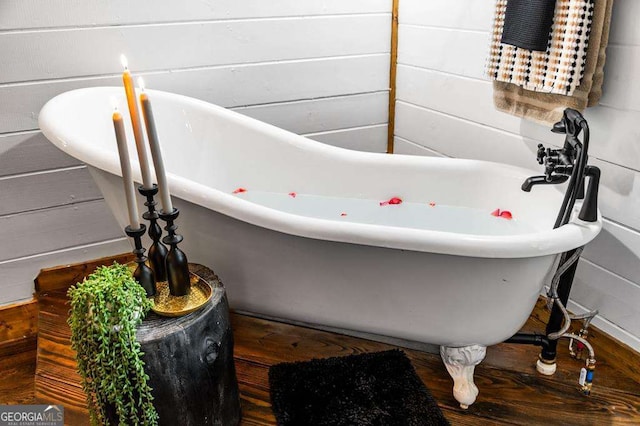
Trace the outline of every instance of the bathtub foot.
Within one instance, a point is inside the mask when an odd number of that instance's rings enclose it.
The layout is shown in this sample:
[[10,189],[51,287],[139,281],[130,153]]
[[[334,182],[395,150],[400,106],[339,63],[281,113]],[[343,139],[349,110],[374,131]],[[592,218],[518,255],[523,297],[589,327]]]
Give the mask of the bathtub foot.
[[454,381],[453,393],[456,400],[459,402],[462,409],[467,409],[470,405],[474,403],[478,394],[478,389],[473,380],[474,368],[485,358],[486,352],[486,346],[478,345],[473,345],[462,347],[451,347],[441,346],[440,351],[441,357],[449,373]]

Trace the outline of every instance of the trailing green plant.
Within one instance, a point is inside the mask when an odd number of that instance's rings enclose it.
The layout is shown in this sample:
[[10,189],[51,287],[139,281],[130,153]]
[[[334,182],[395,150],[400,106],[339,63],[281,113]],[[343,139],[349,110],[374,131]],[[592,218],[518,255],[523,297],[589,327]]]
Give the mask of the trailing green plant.
[[82,385],[86,395],[92,424],[108,424],[116,419],[120,425],[157,425],[158,415],[152,403],[153,399],[148,381],[149,377],[145,372],[140,345],[136,338],[136,328],[154,303],[146,297],[145,290],[135,281],[130,270],[126,266],[115,263],[111,266],[101,267],[83,281],[71,287],[68,292],[71,303],[71,313],[68,321],[72,332],[72,347],[77,353],[78,370],[82,378]]

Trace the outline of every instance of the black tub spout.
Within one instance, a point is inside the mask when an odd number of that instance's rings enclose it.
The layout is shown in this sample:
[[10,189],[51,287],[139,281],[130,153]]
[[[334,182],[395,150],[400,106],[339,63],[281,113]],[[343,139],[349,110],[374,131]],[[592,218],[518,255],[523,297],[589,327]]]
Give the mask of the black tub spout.
[[553,175],[550,177],[543,175],[538,176],[534,176],[527,178],[523,184],[522,183],[521,189],[526,192],[530,192],[532,187],[539,184],[555,184],[564,183],[570,176],[558,175]]

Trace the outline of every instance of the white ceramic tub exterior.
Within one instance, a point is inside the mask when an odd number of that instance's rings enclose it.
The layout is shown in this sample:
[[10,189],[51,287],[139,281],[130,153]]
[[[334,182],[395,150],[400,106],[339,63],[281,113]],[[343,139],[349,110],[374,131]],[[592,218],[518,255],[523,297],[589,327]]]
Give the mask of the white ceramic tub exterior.
[[[158,91],[149,91],[175,205],[181,212],[177,224],[185,239],[181,246],[190,260],[212,267],[225,283],[232,308],[280,318],[437,344],[447,348],[475,348],[467,358],[483,358],[483,347],[504,341],[518,331],[527,319],[560,253],[589,243],[601,229],[601,222],[585,223],[576,218],[560,229],[552,229],[563,195],[555,186],[537,186],[528,194],[519,188],[531,170],[482,161],[365,153],[328,146],[202,101]],[[122,228],[128,221],[112,118],[114,102],[128,116],[122,88],[89,88],[65,93],[51,100],[40,113],[40,127],[49,140],[70,155],[88,164],[92,175]],[[418,227],[391,226],[371,220],[357,221],[348,216],[297,214],[255,203],[232,191],[240,187],[256,192],[309,194],[339,199],[384,200],[398,195],[406,204],[435,202],[437,206],[469,207],[488,214],[497,208],[509,210],[516,221],[527,226],[502,235],[462,232],[463,224],[449,223],[446,230],[435,231]],[[125,119],[136,180],[141,181],[131,125]],[[457,394],[471,404],[474,389]],[[142,196],[138,207],[144,211]]]

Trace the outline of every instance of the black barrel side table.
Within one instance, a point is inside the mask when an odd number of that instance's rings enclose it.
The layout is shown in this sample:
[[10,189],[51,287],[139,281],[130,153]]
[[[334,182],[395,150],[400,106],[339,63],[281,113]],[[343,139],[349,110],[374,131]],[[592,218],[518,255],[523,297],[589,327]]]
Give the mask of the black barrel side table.
[[138,329],[137,338],[144,353],[143,359],[154,399],[153,403],[159,413],[159,425],[224,425],[238,425],[240,418],[240,407],[238,387],[233,357],[233,337],[230,323],[228,303],[224,286],[212,270],[197,264],[189,264],[190,271],[207,281],[213,287],[213,296],[206,306],[186,316],[171,318],[159,316],[151,312]]

